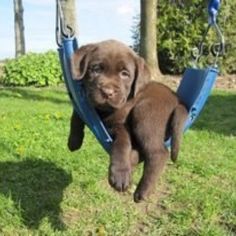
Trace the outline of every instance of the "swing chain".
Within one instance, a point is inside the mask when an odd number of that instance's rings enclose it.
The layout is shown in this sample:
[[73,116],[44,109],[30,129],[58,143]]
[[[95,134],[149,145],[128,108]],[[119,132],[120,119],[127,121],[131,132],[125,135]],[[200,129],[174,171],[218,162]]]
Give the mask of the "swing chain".
[[56,42],[59,47],[61,47],[62,43],[61,44],[62,38],[69,38],[74,36],[74,31],[70,26],[65,23],[66,22],[64,16],[62,9],[61,3],[60,0],[56,0],[56,33],[55,31],[56,37]]
[[220,5],[220,1],[222,0],[210,0],[208,7],[208,11],[209,17],[208,22],[208,26],[198,47],[192,49],[192,55],[195,60],[195,63],[193,64],[197,64],[199,61],[202,55],[204,55],[204,42],[210,29],[213,28],[215,29],[219,42],[214,44],[210,47],[210,50],[213,55],[215,58],[214,62],[214,66],[217,67],[217,61],[219,56],[223,56],[225,53],[225,42],[224,37],[219,27],[216,22],[216,19]]

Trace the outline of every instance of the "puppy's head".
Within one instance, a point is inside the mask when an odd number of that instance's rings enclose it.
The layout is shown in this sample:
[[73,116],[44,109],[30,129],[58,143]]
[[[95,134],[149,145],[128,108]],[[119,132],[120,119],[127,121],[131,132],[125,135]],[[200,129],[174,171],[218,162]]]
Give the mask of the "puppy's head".
[[143,59],[137,55],[136,55],[134,51],[125,45],[115,40],[109,40],[94,44],[89,44],[78,49],[72,57],[72,61],[71,62],[73,78],[79,80],[83,79],[87,94],[88,97],[93,106],[102,110],[106,110],[119,108],[124,105],[125,102],[136,94],[140,88],[144,86],[150,78],[149,71]]

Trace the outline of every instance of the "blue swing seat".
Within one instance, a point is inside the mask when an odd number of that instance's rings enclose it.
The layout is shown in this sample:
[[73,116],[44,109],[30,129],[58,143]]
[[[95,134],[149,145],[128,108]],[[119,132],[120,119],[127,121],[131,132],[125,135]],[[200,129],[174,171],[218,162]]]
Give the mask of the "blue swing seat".
[[184,102],[188,109],[189,113],[187,121],[186,121],[184,130],[186,130],[191,126],[198,116],[203,108],[212,89],[216,79],[218,75],[218,71],[219,70],[214,67],[209,67],[205,69],[189,68],[186,69],[180,84],[177,90],[177,94],[181,100],[182,101]]
[[[87,99],[85,89],[83,85],[83,81],[73,80],[70,68],[71,68],[70,61],[71,61],[71,57],[74,52],[78,47],[77,43],[76,38],[72,37],[73,38],[63,38],[61,45],[58,49],[60,60],[62,67],[65,83],[72,103],[74,108],[81,118],[87,125],[94,134],[97,139],[106,151],[110,154],[111,146],[113,141],[106,128],[98,115],[93,107],[92,108]],[[187,120],[185,124],[184,131],[185,131],[191,126],[198,116],[203,108],[213,86],[218,74],[218,70],[212,66],[208,68],[204,69],[187,68],[177,90],[177,93],[180,98],[186,105],[188,109],[189,113]],[[166,147],[170,147],[170,139],[165,142]]]
[[85,90],[83,85],[83,81],[73,80],[71,72],[71,65],[70,63],[72,55],[78,47],[76,38],[72,37],[73,38],[64,38],[61,43],[61,45],[58,49],[63,75],[67,90],[73,106],[75,110],[79,115],[80,117],[94,134],[97,139],[106,151],[110,153],[112,141],[113,141],[100,118],[95,110],[89,103],[87,99]]

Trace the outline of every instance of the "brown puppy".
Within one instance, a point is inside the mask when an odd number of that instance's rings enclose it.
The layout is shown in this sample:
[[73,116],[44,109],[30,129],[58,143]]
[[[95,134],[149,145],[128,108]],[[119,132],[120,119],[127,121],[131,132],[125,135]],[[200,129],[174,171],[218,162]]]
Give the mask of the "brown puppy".
[[[142,89],[137,93],[136,97],[128,102],[120,109],[111,115],[106,121],[116,127],[114,130],[116,136],[116,140],[121,140],[120,143],[125,143],[131,145],[129,146],[120,145],[114,142],[113,147],[113,152],[119,152],[121,153],[128,150],[137,149],[144,162],[144,168],[143,175],[134,194],[134,198],[135,202],[139,202],[147,197],[153,189],[156,181],[160,175],[165,165],[168,155],[168,151],[164,144],[165,140],[171,136],[171,160],[176,161],[179,149],[184,124],[188,114],[186,107],[181,103],[175,93],[174,93],[167,87],[162,84],[155,82],[150,82]],[[140,160],[135,156],[131,156],[131,163],[135,164]],[[110,183],[114,186],[117,182],[117,180],[113,180],[114,176],[110,174]],[[125,181],[124,177],[120,177],[120,181],[124,183]],[[132,144],[131,143],[129,136],[131,136]],[[127,129],[126,123],[130,129]]]
[[[72,58],[71,64],[73,77],[78,80],[83,79],[90,101],[97,110],[100,116],[104,118],[113,113],[118,108],[124,105],[127,100],[133,97],[142,86],[147,83],[150,77],[147,67],[143,59],[136,55],[134,51],[125,45],[115,40],[109,40],[98,43],[85,45],[76,51]],[[82,145],[84,134],[84,123],[74,110],[71,119],[71,124],[70,133],[68,141],[68,146],[71,151],[79,149]]]
[[[133,50],[122,43],[114,40],[109,40],[95,44],[91,44],[81,47],[72,57],[71,66],[72,68],[73,78],[79,80],[83,79],[89,101],[96,109],[102,119],[104,120],[125,104],[129,99],[133,98],[138,91],[150,80],[150,75],[147,67],[143,59],[136,54]],[[111,185],[118,191],[124,191],[128,188],[130,181],[131,168],[130,161],[130,155],[137,155],[137,153],[131,150],[131,142],[128,133],[122,133],[122,135],[118,135],[118,137],[127,137],[116,139],[117,135],[114,136],[114,143],[116,147],[120,146],[121,148],[112,148],[111,155],[110,171],[109,173]],[[82,144],[84,136],[84,124],[76,112],[73,112],[71,119],[71,123],[70,134],[68,140],[68,146],[71,151],[79,149]],[[117,129],[118,128],[111,125],[111,131],[115,134]]]
[[[155,181],[160,174],[168,157],[168,152],[164,145],[164,140],[171,135],[172,137],[172,145],[171,154],[172,160],[176,160],[179,148],[179,144],[185,119],[187,116],[187,110],[180,102],[175,94],[168,88],[161,84],[152,82],[148,83],[151,77],[147,67],[143,60],[139,57],[128,47],[116,41],[111,40],[93,44],[82,47],[76,52],[72,59],[72,70],[75,79],[83,79],[91,103],[97,110],[101,117],[107,124],[111,130],[114,138],[112,147],[109,171],[109,182],[117,191],[124,191],[128,188],[131,178],[131,167],[144,159],[144,173],[134,195],[134,200],[137,202],[147,197],[153,188]],[[84,135],[84,124],[74,111],[71,120],[71,127],[68,145],[72,151],[80,148]]]

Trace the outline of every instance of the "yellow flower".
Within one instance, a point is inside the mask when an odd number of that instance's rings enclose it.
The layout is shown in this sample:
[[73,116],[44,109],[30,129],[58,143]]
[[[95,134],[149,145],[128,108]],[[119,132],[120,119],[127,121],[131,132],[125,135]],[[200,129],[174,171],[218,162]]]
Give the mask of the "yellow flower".
[[20,156],[21,158],[25,153],[25,147],[22,145],[18,145],[20,146],[17,146],[16,150],[16,154]]

